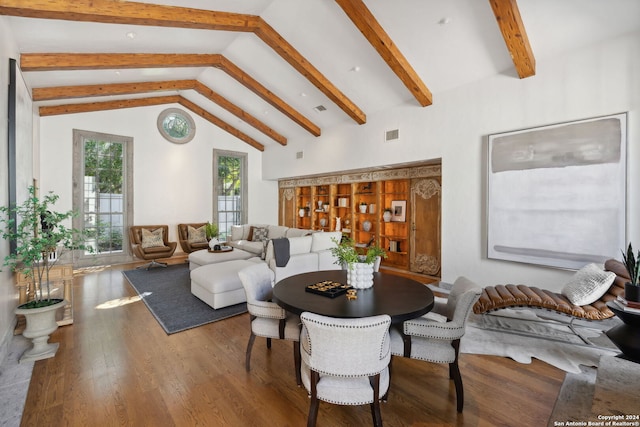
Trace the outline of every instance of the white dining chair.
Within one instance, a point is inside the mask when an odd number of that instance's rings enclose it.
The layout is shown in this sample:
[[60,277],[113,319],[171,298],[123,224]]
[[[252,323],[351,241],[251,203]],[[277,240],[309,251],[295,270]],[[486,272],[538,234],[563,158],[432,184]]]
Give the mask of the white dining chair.
[[[458,361],[459,357],[460,339],[465,335],[466,322],[471,312],[473,306],[480,296],[482,291],[481,287],[465,277],[459,277],[454,283],[452,289],[446,302],[437,300],[432,311],[421,317],[403,322],[403,333],[410,338],[410,348],[406,348],[401,334],[393,328],[391,332],[391,351],[394,356],[402,356],[435,363],[449,363],[449,376],[454,382],[456,391],[457,411],[462,413],[464,402],[463,386]],[[408,350],[409,354],[404,353]]]
[[390,317],[386,315],[349,319],[328,317],[304,311],[300,317],[303,325],[300,338],[301,359],[302,363],[301,374],[303,384],[310,394],[311,400],[307,425],[310,427],[316,424],[320,401],[341,405],[359,405],[370,404],[374,426],[382,426],[382,421],[379,401],[389,388],[389,374],[388,367],[391,357],[389,335]]
[[250,315],[250,334],[246,352],[245,369],[249,372],[252,349],[256,336],[265,337],[267,341],[267,348],[271,348],[271,339],[277,339],[289,340],[294,342],[294,356],[297,384],[301,386],[300,373],[300,353],[298,348],[300,332],[300,320],[298,316],[287,312],[275,303],[271,301],[274,277],[274,273],[265,263],[258,263],[240,270],[238,274],[246,293],[247,309]]

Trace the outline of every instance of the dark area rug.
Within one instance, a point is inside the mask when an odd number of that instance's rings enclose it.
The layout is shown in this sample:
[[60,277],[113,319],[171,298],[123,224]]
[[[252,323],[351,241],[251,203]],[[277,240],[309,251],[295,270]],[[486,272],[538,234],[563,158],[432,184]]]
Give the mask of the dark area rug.
[[246,303],[239,304],[215,310],[192,294],[190,290],[190,272],[187,264],[182,265],[172,265],[165,268],[154,268],[149,270],[139,269],[123,271],[124,276],[136,291],[167,334],[172,334],[234,316],[246,312]]

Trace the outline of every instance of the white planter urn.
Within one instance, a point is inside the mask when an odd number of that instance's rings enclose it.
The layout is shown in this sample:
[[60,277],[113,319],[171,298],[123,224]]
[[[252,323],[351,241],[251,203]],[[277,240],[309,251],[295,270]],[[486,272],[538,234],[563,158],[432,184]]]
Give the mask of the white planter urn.
[[304,217],[306,212],[304,208],[300,208],[298,212],[299,216],[300,217]]
[[58,343],[48,343],[49,336],[59,327],[56,321],[56,313],[58,309],[66,306],[68,302],[64,299],[59,302],[46,307],[34,308],[16,308],[15,313],[19,315],[24,315],[26,319],[26,327],[23,332],[23,336],[32,340],[33,347],[24,352],[20,359],[20,363],[40,360],[48,358],[54,357],[60,344]]
[[360,204],[362,205],[359,205],[359,206],[360,213],[366,213],[367,211],[367,207],[366,203],[365,205]]
[[392,213],[389,211],[384,211],[383,216],[383,221],[386,222],[390,222],[392,217]]
[[363,263],[358,262],[347,266],[347,284],[351,286],[356,289],[365,289],[369,288],[373,286],[373,276],[374,268],[373,264]]

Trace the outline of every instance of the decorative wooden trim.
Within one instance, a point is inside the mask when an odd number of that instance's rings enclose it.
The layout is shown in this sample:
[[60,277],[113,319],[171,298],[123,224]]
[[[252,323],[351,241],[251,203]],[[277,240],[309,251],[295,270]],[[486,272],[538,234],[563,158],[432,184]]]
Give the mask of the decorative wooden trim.
[[[95,53],[87,54],[59,53],[23,53],[20,58],[22,71],[43,71],[109,69],[136,68],[196,67],[214,67],[226,73],[314,136],[321,136],[320,128],[233,63],[223,56],[218,54],[99,54]],[[276,139],[280,143],[285,146],[281,141]]]
[[387,64],[400,79],[420,104],[424,107],[432,104],[432,94],[407,60],[394,43],[393,41],[366,6],[362,0],[336,0],[337,3]]
[[423,166],[405,167],[396,169],[380,170],[376,170],[353,173],[348,173],[333,175],[293,178],[295,179],[285,179],[279,181],[279,188],[285,188],[305,186],[311,186],[361,182],[400,179],[406,179],[428,177],[436,177],[441,176],[441,165],[421,165]]
[[528,39],[525,28],[520,15],[516,0],[489,0],[507,47],[510,53],[517,72],[520,78],[526,78],[535,75],[535,58]]
[[253,33],[270,47],[288,63],[304,76],[347,114],[359,124],[366,123],[366,115],[265,21],[258,16],[144,3],[106,0],[31,0],[27,2],[20,0],[0,0],[0,14],[24,17],[118,24],[233,31]]

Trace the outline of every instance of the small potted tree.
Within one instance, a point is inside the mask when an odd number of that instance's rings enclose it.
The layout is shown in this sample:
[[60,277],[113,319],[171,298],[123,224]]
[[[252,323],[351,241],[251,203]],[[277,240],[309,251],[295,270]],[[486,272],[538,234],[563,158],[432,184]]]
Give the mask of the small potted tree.
[[625,283],[625,300],[631,301],[640,302],[640,250],[636,256],[634,256],[632,245],[633,244],[629,243],[626,253],[622,250],[623,262],[629,274],[630,281]]
[[21,273],[28,278],[27,302],[15,308],[16,314],[25,315],[27,325],[22,335],[33,340],[33,347],[24,353],[19,361],[30,361],[53,357],[58,349],[58,343],[48,344],[48,338],[58,327],[55,316],[58,309],[64,307],[68,302],[63,299],[51,298],[51,290],[49,273],[60,257],[62,249],[80,249],[93,250],[84,245],[77,231],[63,225],[76,215],[74,211],[60,213],[53,211],[52,206],[60,197],[50,192],[40,199],[35,186],[29,186],[28,197],[21,205],[0,207],[0,236],[6,240],[13,240],[16,244],[16,250],[5,257],[3,265],[10,267],[12,271]]
[[330,249],[335,258],[336,257],[335,263],[341,265],[347,272],[347,284],[357,289],[364,289],[373,286],[373,273],[375,269],[375,264],[380,262],[381,258],[386,258],[387,254],[383,249],[377,246],[368,246],[365,254],[359,254],[354,243],[351,239],[345,237],[339,242],[334,239],[336,246]]
[[209,247],[213,250],[216,245],[219,245],[218,234],[219,236],[219,230],[218,225],[214,223],[208,222],[205,226],[205,231],[206,237],[209,242]]

